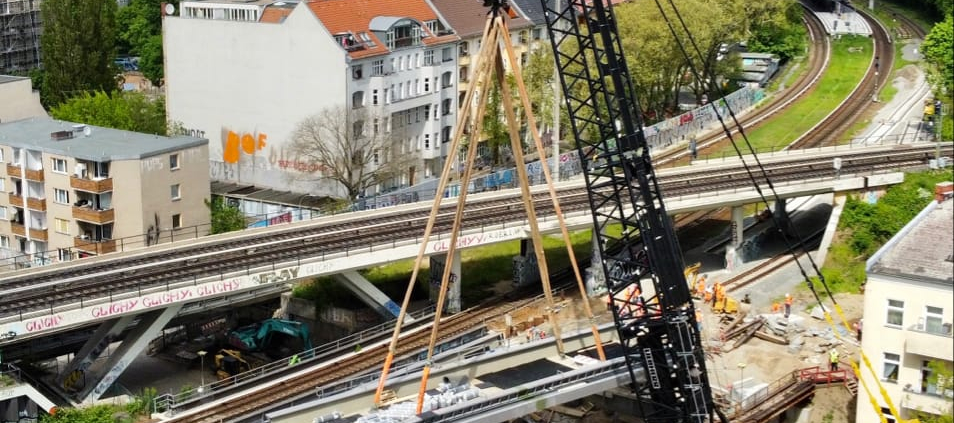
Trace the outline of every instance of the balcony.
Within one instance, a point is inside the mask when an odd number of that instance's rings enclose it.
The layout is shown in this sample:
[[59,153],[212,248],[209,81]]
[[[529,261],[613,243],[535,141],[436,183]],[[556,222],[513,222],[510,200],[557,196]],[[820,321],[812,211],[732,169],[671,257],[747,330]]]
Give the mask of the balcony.
[[919,392],[915,390],[906,387],[901,398],[901,407],[911,410],[923,411],[936,414],[938,412],[946,409],[950,397],[937,394]]
[[458,65],[461,66],[465,66],[470,64],[471,63],[471,59],[470,55],[466,54],[459,54],[458,59]]
[[21,173],[21,168],[17,165],[11,164],[7,164],[7,174],[10,176],[17,177],[33,181],[37,181],[40,182],[44,181],[44,175],[42,169],[38,170],[34,170],[26,169],[25,171],[26,175],[24,177]]
[[70,181],[70,187],[76,190],[93,193],[103,193],[113,191],[112,178],[96,179],[96,180],[71,176]]
[[99,255],[116,252],[116,240],[106,239],[96,240],[83,237],[74,237],[74,247],[80,250],[92,253]]
[[[29,228],[29,238],[37,240],[46,241],[48,240],[47,230],[43,229]],[[14,222],[10,222],[11,232],[19,236],[23,237],[27,237],[27,229],[24,225]]]
[[932,331],[927,331],[924,325],[917,324],[910,327],[905,332],[905,352],[916,354],[921,356],[949,361],[954,361],[954,342],[952,342],[951,326],[949,323],[942,326],[944,330],[936,332]]
[[[43,212],[47,211],[46,210],[46,203],[44,199],[29,197],[26,200],[26,207],[31,210]],[[9,193],[9,200],[11,205],[18,206],[22,206],[24,201],[23,197],[14,193]]]
[[98,210],[87,207],[78,207],[74,206],[72,209],[72,215],[74,219],[96,224],[106,224],[114,221],[114,209]]

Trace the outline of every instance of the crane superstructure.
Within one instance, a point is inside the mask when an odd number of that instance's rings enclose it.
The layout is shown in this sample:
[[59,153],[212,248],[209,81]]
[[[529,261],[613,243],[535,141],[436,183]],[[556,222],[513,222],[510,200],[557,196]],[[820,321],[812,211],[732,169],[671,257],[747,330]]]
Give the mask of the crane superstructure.
[[[685,279],[682,254],[669,216],[666,212],[642,128],[638,105],[625,61],[610,0],[560,0],[555,6],[552,0],[542,0],[548,29],[570,124],[583,169],[605,281],[610,294],[610,305],[643,420],[650,423],[706,422],[714,420],[716,413],[706,370],[705,359],[690,290]],[[607,255],[608,247],[615,244],[622,246],[620,254]]]

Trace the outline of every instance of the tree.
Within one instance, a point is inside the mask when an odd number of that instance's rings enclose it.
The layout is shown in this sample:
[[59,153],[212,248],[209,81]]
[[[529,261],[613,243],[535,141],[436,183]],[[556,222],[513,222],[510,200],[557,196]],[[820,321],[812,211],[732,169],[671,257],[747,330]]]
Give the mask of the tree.
[[41,3],[41,13],[44,29],[40,39],[43,56],[44,76],[41,91],[41,97],[45,105],[50,106],[59,105],[67,99],[80,93],[95,91],[112,91],[117,87],[116,72],[113,61],[115,52],[116,30],[115,16],[117,5],[115,1],[91,0],[47,0]]
[[528,62],[522,69],[522,73],[529,97],[530,104],[538,125],[538,131],[542,134],[545,128],[549,126],[553,120],[554,102],[557,98],[554,94],[554,70],[555,64],[551,45],[547,44],[540,46],[532,51],[529,56]]
[[139,56],[139,67],[144,76],[158,86],[163,76],[163,58],[161,32],[161,11],[162,3],[169,3],[177,6],[178,0],[132,0],[127,6],[120,9],[117,18],[120,29],[117,39],[118,52],[124,54]]
[[244,214],[236,207],[226,204],[222,197],[214,196],[211,201],[205,200],[206,206],[210,209],[211,217],[211,234],[216,234],[223,233],[245,229],[247,224]]
[[153,100],[140,93],[130,92],[125,93],[115,92],[107,94],[101,90],[92,94],[84,92],[51,109],[50,114],[55,118],[63,120],[138,132],[161,135],[166,135],[172,133],[165,117],[165,109],[163,97]]
[[411,153],[412,147],[403,136],[403,122],[396,118],[391,126],[388,121],[365,108],[349,108],[343,105],[327,108],[299,122],[291,136],[290,151],[295,157],[295,163],[301,163],[302,172],[296,179],[333,181],[340,184],[348,199],[354,201],[367,189],[382,184],[392,184],[409,170],[417,161]]
[[948,14],[944,20],[933,27],[921,45],[921,50],[928,67],[928,77],[936,92],[949,100],[954,93],[954,15]]

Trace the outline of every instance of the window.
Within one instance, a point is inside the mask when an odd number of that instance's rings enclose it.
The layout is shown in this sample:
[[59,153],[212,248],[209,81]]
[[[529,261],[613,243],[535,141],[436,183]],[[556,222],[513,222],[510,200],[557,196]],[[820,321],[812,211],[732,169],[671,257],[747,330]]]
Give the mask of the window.
[[364,106],[364,91],[357,91],[352,94],[352,108],[356,109]]
[[424,146],[425,150],[430,149],[430,134],[424,134]]
[[384,98],[385,104],[390,104],[391,100],[390,96],[391,92],[389,91],[394,89],[392,85],[391,89],[385,88],[383,92],[383,96]]
[[177,154],[171,154],[169,157],[169,165],[171,170],[175,170],[180,168],[179,160],[179,155]]
[[522,68],[526,67],[528,63],[529,57],[528,53],[524,52],[522,54],[521,52],[520,64],[521,68]]
[[442,101],[442,114],[446,116],[450,114],[452,109],[451,104],[451,99],[446,99]]
[[67,164],[66,160],[62,159],[52,158],[52,171],[58,173],[67,173]]
[[924,330],[929,333],[946,335],[949,332],[943,329],[943,308],[940,307],[926,306],[924,322],[925,325]]
[[0,247],[5,248],[9,248],[10,246],[9,237],[5,235],[0,235]]
[[6,220],[7,218],[7,208],[5,207],[0,207],[0,219],[2,219]]
[[69,235],[70,231],[69,230],[69,221],[67,220],[56,218],[54,227],[56,232],[59,233]]
[[391,57],[390,60],[390,67],[389,72],[393,73],[394,72],[397,70],[396,64],[397,65],[396,61],[397,59],[393,57]]
[[466,66],[461,66],[459,70],[459,81],[463,82],[467,82],[468,80],[469,68]]
[[181,228],[182,226],[182,221],[181,214],[174,214],[172,217],[172,228],[174,229]]
[[380,160],[379,153],[378,149],[374,149],[373,152],[373,163],[374,165],[378,165]]
[[420,68],[421,66],[421,62],[420,53],[416,53],[415,52],[413,61],[415,69],[416,68]]
[[888,353],[884,353],[883,358],[883,371],[882,380],[897,383],[898,375],[900,364],[900,357],[898,354]]
[[170,186],[171,199],[173,200],[177,200],[181,199],[180,184],[174,184]]
[[423,58],[424,66],[433,66],[434,64],[434,50],[426,50],[424,53]]
[[362,120],[358,120],[353,123],[353,134],[354,138],[359,138],[363,137],[363,131],[364,121]]
[[540,40],[542,37],[542,28],[541,28],[537,27],[539,28],[534,28],[532,32],[533,34],[532,36],[534,40]]
[[353,79],[357,80],[362,79],[363,75],[363,66],[359,64],[357,65],[353,65],[352,68],[352,73]]
[[423,111],[424,119],[427,120],[430,118],[430,113],[431,107],[429,104],[423,106]]
[[72,259],[72,255],[70,250],[66,248],[61,248],[57,250],[58,252],[58,259],[64,262],[73,260]]
[[380,125],[379,118],[375,117],[372,124],[373,135],[378,135],[380,130]]
[[439,113],[439,104],[434,104],[433,111],[433,119],[436,120],[438,119]]
[[4,151],[1,147],[0,149],[0,162],[3,162],[4,160]]
[[465,42],[460,43],[458,47],[458,53],[460,57],[466,57],[469,55],[468,50],[468,44],[465,40]]
[[451,129],[453,128],[450,126],[444,126],[442,129],[442,133],[441,137],[442,143],[446,143],[450,141]]
[[888,299],[887,315],[887,319],[886,323],[892,326],[896,326],[900,327],[903,323],[903,314],[904,302],[899,300],[892,300]]
[[377,89],[373,89],[372,94],[372,104],[374,105],[378,105],[379,103],[379,90]]
[[424,80],[424,86],[423,90],[425,93],[429,93],[430,91],[430,79],[429,77],[425,77]]
[[69,195],[68,191],[62,189],[54,188],[54,202],[62,204],[70,204]]
[[452,49],[451,47],[446,47],[442,49],[442,61],[444,62],[448,62],[453,60],[453,56]]
[[372,76],[380,76],[384,74],[384,61],[382,60],[374,60],[372,63]]
[[5,192],[6,192],[5,185],[5,180],[4,178],[0,178],[0,193]]
[[451,86],[452,80],[452,73],[449,71],[443,73],[441,79],[441,87],[443,88],[447,88]]
[[405,61],[403,56],[402,56],[398,58],[398,70],[402,71],[405,70]]
[[519,32],[519,43],[522,44],[528,44],[529,42],[529,32],[526,30],[524,30]]

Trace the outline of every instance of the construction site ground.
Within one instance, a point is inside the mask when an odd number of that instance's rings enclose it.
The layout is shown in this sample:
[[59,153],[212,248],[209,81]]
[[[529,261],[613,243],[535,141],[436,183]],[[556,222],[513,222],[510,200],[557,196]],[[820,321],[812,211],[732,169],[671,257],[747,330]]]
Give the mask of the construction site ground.
[[[811,312],[818,303],[808,290],[796,288],[805,281],[795,264],[790,264],[731,296],[751,293],[752,303],[740,305],[750,320],[762,314],[778,328],[786,327],[786,343],[798,338],[801,343],[798,348],[779,344],[753,337],[736,348],[729,349],[735,340],[723,341],[722,330],[734,315],[722,315],[712,311],[711,305],[696,301],[696,307],[703,311],[703,341],[707,356],[706,362],[710,383],[716,391],[731,389],[733,383],[746,379],[744,386],[749,387],[762,383],[769,384],[800,369],[818,366],[825,368],[829,365],[827,352],[836,345],[844,362],[857,355],[857,343],[853,333],[840,329],[841,340],[832,335],[832,329],[824,319],[812,317]],[[820,387],[811,404],[802,409],[789,410],[778,422],[821,423],[854,423],[855,399],[842,383],[827,387]],[[527,416],[529,420],[556,422],[588,422],[592,423],[637,421],[632,416],[615,415],[597,405],[597,398]],[[586,330],[589,326],[578,291],[572,290],[555,297],[555,316],[562,332]],[[516,327],[515,340],[524,340],[530,328],[552,334],[552,329],[545,319],[545,303],[542,299],[537,305],[511,313],[512,323]],[[835,298],[851,324],[862,316],[863,298],[862,294],[836,294]],[[802,230],[824,229],[830,216],[814,213],[794,214],[795,225]],[[760,250],[763,255],[740,266],[734,274],[762,265],[782,247],[775,245],[764,245]],[[685,253],[686,263],[702,262],[714,266],[719,258],[698,248]],[[601,323],[612,321],[612,314],[608,311],[604,298],[589,299],[593,312]],[[794,297],[791,317],[787,319],[780,313],[772,313],[773,302],[782,300],[787,292]],[[726,280],[733,275],[720,269],[703,266],[701,273],[708,272],[710,280]],[[805,208],[816,208],[818,204],[833,201],[831,195],[802,203]],[[491,329],[505,332],[504,321],[491,322]],[[502,281],[494,288],[499,291],[509,289],[511,281]],[[824,304],[830,311],[831,299]]]

